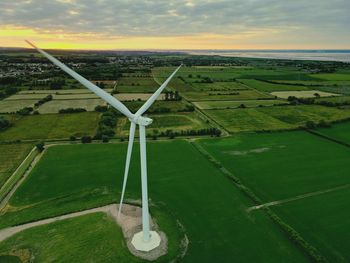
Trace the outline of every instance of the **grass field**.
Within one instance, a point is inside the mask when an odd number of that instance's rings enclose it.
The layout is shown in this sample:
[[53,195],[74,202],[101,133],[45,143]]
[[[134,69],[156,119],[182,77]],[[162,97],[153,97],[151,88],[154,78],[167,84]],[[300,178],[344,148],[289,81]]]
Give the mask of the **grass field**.
[[340,109],[333,107],[328,107],[317,105],[299,105],[297,106],[282,106],[268,107],[256,108],[256,110],[267,115],[277,119],[281,121],[292,125],[296,127],[304,125],[307,121],[311,121],[318,122],[322,120],[330,122],[350,118],[350,109]]
[[350,81],[350,72],[345,72],[341,73],[322,73],[309,75],[315,78],[322,80],[337,81]]
[[33,147],[33,145],[29,144],[0,144],[0,188],[2,187],[5,182],[16,169]]
[[241,90],[237,91],[226,91],[222,92],[218,91],[189,92],[185,92],[181,93],[181,95],[190,101],[196,101],[217,100],[246,100],[253,99],[251,100],[262,99],[270,99],[274,98],[274,96],[267,94],[262,93],[254,90]]
[[279,84],[274,84],[266,82],[253,79],[241,79],[238,81],[250,87],[258,90],[267,92],[280,91],[293,91],[304,90],[308,90],[308,88],[304,86],[287,85]]
[[91,112],[87,113],[63,114],[48,114],[24,116],[15,121],[13,125],[8,129],[0,133],[0,140],[10,141],[17,140],[59,139],[68,138],[72,135],[76,136],[89,135],[94,135],[99,119],[99,114],[95,112]]
[[349,211],[350,201],[350,188],[344,189],[307,198],[288,203],[278,206],[274,209],[280,216],[300,233],[307,240],[320,250],[330,262],[340,262],[344,263],[350,261],[350,254],[348,245],[350,241],[350,221],[349,219],[350,215]]
[[201,109],[218,109],[235,108],[239,107],[243,104],[246,107],[251,107],[268,106],[284,104],[288,104],[288,102],[281,100],[241,100],[239,101],[205,101],[193,102],[193,104],[197,107]]
[[[5,241],[0,244],[0,254],[4,254],[8,253],[22,255],[22,260],[24,259],[23,254],[27,257],[35,258],[35,262],[68,262],[108,262],[112,263],[117,262],[149,262],[137,258],[130,254],[126,246],[121,230],[117,225],[112,218],[103,213],[96,213],[71,219],[61,221],[23,231]],[[169,253],[154,262],[169,262],[177,256],[180,244],[180,236],[176,228],[176,222],[172,222],[167,214],[158,212],[158,223],[163,226],[171,227],[167,234],[170,239],[169,249]],[[23,253],[24,248],[29,252]]]
[[134,77],[129,76],[131,77],[124,77],[119,80],[118,81],[116,88],[116,90],[122,93],[144,93],[155,92],[159,85],[157,84],[153,78],[153,77]]
[[[153,114],[148,117],[153,118],[153,122],[147,129],[147,133],[151,136],[154,130],[156,130],[160,133],[168,130],[172,130],[173,132],[177,132],[189,130],[197,130],[211,127],[203,121],[198,117],[196,113],[192,112],[193,113],[163,114]],[[126,136],[128,134],[130,123],[124,119],[119,119],[118,124],[116,130],[116,135],[122,135]]]
[[[232,262],[232,258],[239,262],[308,262],[305,257],[265,215],[262,211],[257,211],[253,215],[246,212],[247,207],[251,205],[228,178],[227,178],[189,143],[181,140],[148,143],[149,169],[149,191],[152,202],[151,214],[157,206],[164,211],[170,211],[172,219],[179,221],[183,225],[189,240],[188,252],[182,262]],[[58,146],[50,148],[28,178],[18,190],[10,201],[11,209],[2,215],[1,227],[8,225],[66,212],[118,200],[121,186],[124,163],[126,144],[98,144],[94,145],[78,145]],[[135,151],[130,172],[130,178],[127,190],[127,198],[140,198],[139,164],[138,160],[139,156],[138,147],[134,147]],[[89,254],[94,252],[86,250]],[[253,243],[260,246],[252,246]]]
[[[113,96],[122,101],[140,100],[145,101],[153,94],[149,93],[118,93],[120,94],[116,94]],[[163,100],[164,98],[164,94],[162,94],[156,99],[159,100]]]
[[317,130],[318,132],[327,136],[346,143],[350,144],[350,122],[346,122],[342,123],[334,124],[329,128],[320,128]]
[[287,132],[263,134],[258,134],[242,135],[229,138],[214,140],[204,140],[200,141],[201,145],[223,164],[225,168],[229,170],[236,176],[241,179],[243,183],[252,189],[264,202],[268,202],[292,197],[303,194],[336,187],[350,183],[350,179],[348,175],[350,172],[350,168],[347,164],[350,157],[350,150],[346,147],[300,130],[295,132]]
[[29,100],[33,100],[37,101],[46,97],[47,95],[48,94],[43,94],[37,93],[39,94],[15,94],[11,96],[4,99],[4,101],[11,101],[13,103],[18,101]]
[[23,100],[18,100],[14,101],[8,100],[1,100],[0,103],[0,113],[8,113],[15,112],[25,107],[33,107],[34,105],[38,100],[36,99],[28,99]]
[[309,90],[305,91],[282,91],[270,92],[272,93],[270,94],[283,99],[288,99],[288,97],[293,96],[299,98],[313,98],[318,97],[314,94],[318,94],[321,98],[322,97],[339,96],[339,94],[332,93],[316,90]]
[[46,103],[45,103],[38,108],[39,114],[58,113],[60,109],[75,108],[82,108],[87,110],[88,111],[94,111],[95,107],[99,105],[106,105],[106,103],[100,99],[79,99],[73,100],[69,99],[71,100],[53,100]]
[[[18,92],[18,94],[29,94],[27,95],[34,94],[45,94],[49,95],[49,94],[53,95],[54,94],[58,95],[77,94],[83,94],[92,93],[91,91],[84,87],[84,88],[79,89],[75,89],[57,90],[27,90]],[[108,92],[112,91],[112,89],[103,89]]]
[[247,87],[237,82],[217,82],[213,83],[191,83],[191,85],[195,91],[226,91],[239,90],[243,90],[247,89]]
[[234,133],[239,132],[255,131],[268,130],[281,130],[294,128],[294,126],[271,116],[260,111],[260,108],[250,108],[246,109],[236,109],[204,110],[204,113],[213,119],[230,132]]

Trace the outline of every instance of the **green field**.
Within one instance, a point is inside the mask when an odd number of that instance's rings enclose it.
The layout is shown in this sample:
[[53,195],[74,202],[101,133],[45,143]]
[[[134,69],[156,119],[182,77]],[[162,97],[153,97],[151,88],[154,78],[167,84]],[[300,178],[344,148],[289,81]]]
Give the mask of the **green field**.
[[329,128],[320,128],[316,131],[322,134],[340,141],[350,144],[350,122],[343,122],[345,123],[334,124]]
[[337,81],[350,81],[350,72],[344,72],[340,73],[341,72],[337,73],[322,73],[309,75],[315,78],[322,80]]
[[241,79],[238,81],[250,87],[258,90],[267,92],[280,91],[291,91],[304,90],[308,90],[308,88],[304,86],[287,85],[279,84],[274,84],[266,82],[253,79]]
[[95,107],[99,105],[106,105],[106,103],[100,99],[70,99],[68,100],[53,100],[45,103],[38,108],[38,112],[41,114],[58,113],[60,109],[75,108],[82,108],[88,111],[94,111]]
[[0,103],[0,113],[9,113],[16,112],[21,109],[25,107],[34,107],[34,104],[39,100],[35,99],[26,99],[24,100],[18,100],[14,101],[8,100],[1,100]]
[[241,100],[239,101],[205,101],[193,102],[193,104],[197,107],[201,109],[220,109],[233,108],[237,108],[241,106],[242,104],[246,107],[270,106],[284,104],[288,104],[288,102],[281,100]]
[[91,112],[87,113],[63,114],[48,114],[24,116],[15,121],[10,128],[0,133],[0,140],[11,141],[17,140],[60,139],[64,138],[68,139],[72,135],[76,136],[89,135],[94,135],[99,119],[99,114],[95,112]]
[[0,188],[2,187],[4,183],[11,175],[16,169],[33,147],[33,145],[29,144],[0,144]]
[[[8,239],[0,244],[0,255],[9,253],[21,255],[23,261],[29,257],[35,258],[35,262],[112,262],[147,262],[149,261],[139,259],[130,254],[126,246],[121,230],[112,218],[103,213],[93,213],[95,214],[86,215],[53,223],[23,231]],[[175,258],[179,254],[180,238],[180,234],[176,227],[176,223],[171,220],[164,212],[157,211],[157,218],[160,226],[168,227],[169,231],[167,233],[169,239],[169,253],[154,262],[168,262]],[[54,247],[59,249],[53,249]],[[26,253],[22,252],[29,251]]]
[[217,82],[213,83],[191,83],[191,85],[195,91],[224,91],[239,90],[243,90],[247,89],[247,87],[237,82]]
[[190,101],[196,101],[217,100],[246,100],[253,99],[251,100],[262,99],[271,99],[275,98],[275,97],[269,94],[265,94],[254,90],[241,90],[237,91],[220,91],[186,92],[182,92],[181,95]]
[[339,94],[327,92],[316,90],[305,90],[303,91],[277,91],[271,92],[271,95],[278,97],[278,98],[287,99],[292,96],[292,97],[301,98],[309,98],[322,97],[326,97],[339,96]]
[[[151,136],[155,130],[159,132],[157,133],[166,132],[167,130],[171,130],[174,132],[179,132],[189,130],[197,130],[207,128],[209,128],[209,125],[199,118],[196,113],[192,112],[190,113],[166,114],[161,114],[157,115],[151,114],[153,115],[148,116],[153,119],[153,123],[147,128],[147,133]],[[119,119],[118,124],[116,130],[116,135],[122,135],[126,136],[129,131],[130,123],[124,119]]]
[[330,262],[349,262],[350,260],[349,244],[350,240],[350,223],[349,219],[350,215],[349,209],[350,203],[350,187],[347,188],[295,201],[278,206],[274,209],[285,221],[291,225],[308,241],[320,250]]
[[[189,240],[189,245],[186,257],[180,262],[232,262],[232,258],[239,262],[308,262],[305,257],[270,220],[265,215],[261,210],[249,215],[246,210],[251,204],[227,177],[226,177],[190,144],[181,140],[148,143],[149,163],[149,191],[152,202],[151,213],[158,207],[171,213],[173,220],[177,220],[183,225]],[[126,144],[95,144],[90,145],[73,145],[50,147],[27,180],[20,187],[10,201],[11,209],[2,215],[1,227],[35,219],[65,213],[71,211],[104,204],[118,200],[123,173]],[[140,189],[138,153],[138,147],[135,147],[127,192],[127,198],[139,199]],[[259,244],[259,247],[252,248],[252,244]],[[0,248],[4,248],[4,243],[0,243]],[[48,232],[43,231],[43,236]]]
[[[294,126],[278,119],[268,115],[260,111],[260,108],[249,108],[247,109],[236,109],[204,110],[204,113],[213,119],[228,131],[233,133],[240,132],[254,131],[271,130],[282,130],[294,128]],[[267,107],[263,109],[270,108]]]
[[117,83],[116,89],[118,92],[125,93],[134,93],[155,92],[159,85],[156,83],[152,77],[122,77]]
[[349,164],[350,152],[349,148],[308,133],[301,131],[290,132],[243,135],[215,140],[201,140],[201,145],[223,164],[225,168],[241,179],[243,183],[252,189],[263,201],[268,202],[292,197],[303,194],[331,188],[350,183],[349,175],[350,169]]

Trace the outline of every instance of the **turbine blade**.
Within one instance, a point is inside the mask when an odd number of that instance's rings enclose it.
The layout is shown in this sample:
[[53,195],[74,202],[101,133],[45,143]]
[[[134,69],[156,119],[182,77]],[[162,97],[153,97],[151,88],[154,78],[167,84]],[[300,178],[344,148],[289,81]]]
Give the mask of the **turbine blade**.
[[124,176],[123,183],[122,192],[119,206],[118,215],[118,219],[119,217],[121,212],[122,206],[124,200],[124,196],[126,187],[129,169],[131,156],[132,152],[133,145],[135,133],[136,125],[134,122],[131,122],[129,134],[129,139],[128,144],[127,155],[126,159]]
[[149,109],[154,102],[165,88],[170,81],[180,68],[181,68],[182,64],[168,77],[168,78],[156,91],[143,105],[135,114],[136,117],[140,116]]
[[34,48],[48,59],[54,64],[60,68],[83,85],[84,86],[93,92],[98,96],[111,105],[126,116],[127,117],[132,119],[135,115],[131,113],[127,107],[114,97],[102,89],[98,87],[77,73],[55,58],[46,52],[40,49],[30,42],[26,40],[27,43]]

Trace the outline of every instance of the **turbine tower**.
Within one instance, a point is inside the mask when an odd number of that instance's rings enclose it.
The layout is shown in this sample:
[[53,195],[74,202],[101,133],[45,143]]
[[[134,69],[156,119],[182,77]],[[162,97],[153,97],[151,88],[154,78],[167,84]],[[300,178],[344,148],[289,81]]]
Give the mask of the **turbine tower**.
[[136,127],[137,124],[139,128],[140,156],[141,166],[142,205],[142,231],[133,235],[132,243],[137,250],[143,251],[147,252],[159,246],[161,240],[159,234],[155,231],[150,231],[148,199],[147,174],[146,142],[146,127],[152,123],[152,119],[142,116],[152,105],[182,65],[179,66],[166,80],[146,102],[141,107],[134,115],[123,103],[102,89],[98,87],[74,71],[46,52],[40,49],[30,42],[26,40],[26,42],[47,58],[54,64],[60,68],[83,85],[123,114],[129,119],[130,123],[129,137],[125,168],[122,191],[121,200],[119,205],[118,218],[120,215],[123,202],[128,175],[134,139]]

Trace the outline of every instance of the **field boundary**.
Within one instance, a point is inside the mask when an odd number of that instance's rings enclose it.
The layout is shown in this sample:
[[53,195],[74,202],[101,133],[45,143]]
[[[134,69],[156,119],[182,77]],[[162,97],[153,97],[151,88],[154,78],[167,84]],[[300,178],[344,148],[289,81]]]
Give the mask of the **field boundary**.
[[[267,207],[263,207],[263,210],[266,214],[287,236],[290,240],[296,244],[298,248],[299,248],[315,262],[328,262],[328,260],[313,246],[309,243],[293,228],[282,220],[277,214]],[[262,203],[259,197],[257,197],[253,191],[241,183],[240,179],[234,175],[228,170],[216,159],[199,144],[193,140],[190,141],[190,143],[198,152],[206,158],[213,164],[227,177],[232,181],[237,188],[241,191],[252,201],[258,205],[261,205]]]
[[346,147],[350,147],[350,144],[347,143],[337,139],[331,137],[323,134],[319,132],[314,130],[306,129],[306,131],[313,135],[317,136],[330,141],[344,146]]
[[263,208],[273,206],[303,199],[310,197],[316,196],[324,194],[329,193],[340,190],[345,189],[350,187],[350,184],[346,184],[344,185],[339,186],[332,188],[330,188],[325,190],[321,190],[309,193],[303,194],[293,197],[280,200],[273,201],[259,205],[253,206],[247,209],[247,212],[250,212],[254,210],[258,210]]

